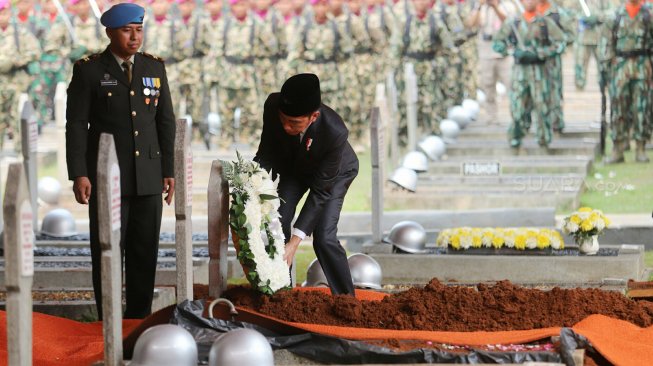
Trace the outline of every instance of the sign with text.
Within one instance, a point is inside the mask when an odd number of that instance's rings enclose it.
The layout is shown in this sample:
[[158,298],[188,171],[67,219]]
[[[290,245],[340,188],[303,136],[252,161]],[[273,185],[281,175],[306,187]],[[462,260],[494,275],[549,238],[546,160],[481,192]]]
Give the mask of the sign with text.
[[186,201],[186,206],[192,206],[192,200],[193,192],[192,194],[193,178],[193,158],[191,148],[187,149],[186,164],[186,197],[187,203]]
[[21,276],[33,276],[34,270],[34,257],[33,253],[34,249],[34,237],[33,214],[30,202],[28,200],[24,200],[20,207],[20,229],[21,260]]
[[120,175],[120,170],[118,164],[114,163],[111,167],[110,176],[110,185],[111,219],[111,231],[120,229],[121,225],[121,198]]
[[463,176],[497,176],[501,174],[501,167],[499,162],[466,162],[462,164],[461,172]]

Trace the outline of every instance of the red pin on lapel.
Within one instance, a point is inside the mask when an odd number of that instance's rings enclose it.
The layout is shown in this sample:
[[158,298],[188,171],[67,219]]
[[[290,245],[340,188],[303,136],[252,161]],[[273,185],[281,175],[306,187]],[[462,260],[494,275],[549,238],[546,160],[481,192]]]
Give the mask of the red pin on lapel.
[[313,140],[312,138],[307,138],[306,143],[306,151],[309,151],[312,144]]

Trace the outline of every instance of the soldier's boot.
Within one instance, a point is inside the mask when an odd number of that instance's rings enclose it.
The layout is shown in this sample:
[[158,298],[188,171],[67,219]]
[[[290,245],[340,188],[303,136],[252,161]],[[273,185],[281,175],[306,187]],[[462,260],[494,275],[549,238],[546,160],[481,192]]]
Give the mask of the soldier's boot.
[[616,142],[613,144],[613,148],[611,157],[605,160],[605,164],[612,164],[623,163],[624,161],[624,143],[620,142]]
[[634,159],[638,162],[644,163],[648,163],[649,162],[649,158],[647,156],[645,151],[645,147],[646,141],[637,141],[636,154],[636,158]]

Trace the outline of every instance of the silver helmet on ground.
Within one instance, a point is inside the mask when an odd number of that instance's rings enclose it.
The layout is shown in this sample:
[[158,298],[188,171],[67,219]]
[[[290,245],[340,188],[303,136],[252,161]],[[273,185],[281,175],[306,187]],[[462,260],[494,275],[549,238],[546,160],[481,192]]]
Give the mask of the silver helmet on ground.
[[426,252],[425,245],[426,247],[426,233],[424,228],[419,223],[412,221],[400,221],[391,228],[388,238],[386,240],[395,247],[404,252],[417,254]]
[[222,335],[214,341],[209,353],[209,366],[274,366],[274,355],[271,347],[265,336],[258,332],[252,329],[241,328],[230,331]]
[[180,326],[169,324],[163,324],[151,327],[141,334],[136,342],[132,359],[128,366],[196,366],[198,363],[198,354],[197,345],[191,334],[186,330]]
[[382,272],[381,267],[377,261],[370,256],[362,253],[356,253],[348,256],[348,263],[354,286],[361,288],[381,289],[382,277]]

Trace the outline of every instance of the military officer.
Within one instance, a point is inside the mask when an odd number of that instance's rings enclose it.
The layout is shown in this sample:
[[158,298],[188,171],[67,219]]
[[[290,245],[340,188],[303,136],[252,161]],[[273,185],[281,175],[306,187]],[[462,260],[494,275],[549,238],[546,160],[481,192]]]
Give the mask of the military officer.
[[524,0],[525,12],[519,16],[505,21],[499,31],[493,38],[493,49],[503,55],[507,55],[509,50],[513,49],[514,62],[510,100],[510,107],[512,122],[509,131],[510,146],[515,148],[520,147],[522,139],[528,131],[532,112],[537,123],[536,137],[539,145],[545,147],[551,142],[552,137],[549,102],[552,91],[545,67],[546,60],[562,53],[566,45],[566,38],[554,21],[547,17],[539,16],[536,10],[537,0]]
[[168,205],[172,202],[174,191],[174,160],[175,120],[163,59],[139,52],[142,42],[144,8],[134,4],[122,3],[113,6],[102,15],[101,19],[111,43],[102,53],[89,56],[76,62],[73,69],[73,76],[68,89],[66,136],[67,163],[69,179],[74,181],[73,189],[77,202],[89,205],[89,216],[94,289],[99,317],[102,318],[100,264],[101,250],[98,238],[98,220],[96,183],[98,148],[101,133],[113,134],[120,169],[121,199],[121,248],[124,255],[126,305],[124,318],[143,318],[150,314],[153,294],[162,210],[162,191]]

